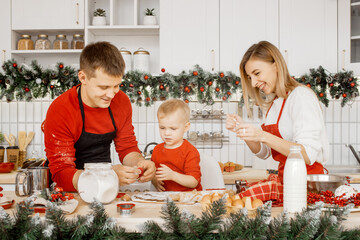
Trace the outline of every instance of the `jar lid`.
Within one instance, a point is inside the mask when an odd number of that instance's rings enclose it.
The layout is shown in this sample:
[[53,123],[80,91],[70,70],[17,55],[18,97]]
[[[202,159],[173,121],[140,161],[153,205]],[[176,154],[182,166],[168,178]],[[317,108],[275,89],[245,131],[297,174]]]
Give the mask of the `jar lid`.
[[19,149],[19,147],[17,146],[8,146],[7,149]]
[[56,35],[57,39],[58,37],[61,38],[66,38],[66,35],[62,34]]
[[44,34],[39,34],[38,37],[48,37],[48,35]]
[[83,35],[81,34],[73,34],[73,37],[83,37]]
[[126,54],[131,55],[131,52],[124,47],[121,47],[123,48],[119,48],[121,49],[119,50],[121,54]]
[[134,55],[141,54],[150,55],[150,53],[143,48],[139,48],[138,50],[134,52]]
[[31,38],[31,35],[25,34],[20,36],[23,38]]

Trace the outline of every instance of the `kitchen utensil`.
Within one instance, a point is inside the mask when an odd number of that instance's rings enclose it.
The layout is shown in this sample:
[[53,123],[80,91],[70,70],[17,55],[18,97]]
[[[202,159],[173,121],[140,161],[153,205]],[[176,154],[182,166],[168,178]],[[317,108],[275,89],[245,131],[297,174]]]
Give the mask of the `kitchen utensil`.
[[7,158],[7,162],[10,162],[14,164],[14,170],[17,170],[18,168],[19,153],[19,149],[18,146],[10,146],[6,148]]
[[359,164],[360,164],[360,157],[358,153],[353,147],[351,144],[345,144],[346,147],[349,147],[355,157]]
[[131,203],[126,203],[122,204],[117,204],[117,210],[120,214],[122,216],[128,216],[132,214],[135,210],[135,204]]
[[6,141],[7,141],[9,146],[13,146],[16,144],[12,141],[13,139],[14,138],[10,138],[10,134],[9,136],[6,134],[4,134],[4,137]]
[[18,134],[18,144],[20,151],[24,151],[25,150],[24,148],[26,136],[26,132],[24,131],[19,131]]
[[24,150],[26,150],[27,146],[29,145],[33,138],[35,134],[33,131],[30,131],[26,137],[24,146]]
[[[25,196],[29,196],[38,191],[45,190],[43,189],[49,188],[49,168],[47,167],[33,167],[35,168],[29,167],[31,168],[26,169],[26,171],[20,172],[17,173],[16,177],[15,188],[15,192],[17,196],[21,197]],[[22,185],[23,190],[23,194],[20,194],[19,189],[20,185]],[[23,182],[21,184],[20,181],[20,176],[24,176]]]
[[318,193],[322,191],[326,191],[329,190],[335,192],[335,191],[338,187],[347,183],[347,177],[331,174],[310,174],[312,175],[307,175],[307,191],[309,192]]
[[10,134],[9,137],[9,139],[11,143],[11,145],[9,144],[11,146],[15,146],[16,144],[16,137],[12,134]]

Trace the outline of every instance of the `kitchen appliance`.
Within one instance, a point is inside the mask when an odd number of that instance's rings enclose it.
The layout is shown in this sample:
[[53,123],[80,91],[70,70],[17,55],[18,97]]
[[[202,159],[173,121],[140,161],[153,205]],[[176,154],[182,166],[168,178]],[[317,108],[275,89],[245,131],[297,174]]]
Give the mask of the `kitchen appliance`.
[[360,164],[360,157],[358,153],[351,144],[345,144],[346,147],[349,147],[355,157],[359,164]]
[[307,191],[309,192],[318,193],[322,191],[326,191],[329,190],[333,192],[340,186],[346,184],[348,179],[348,177],[331,174],[310,174],[312,175],[307,175]]
[[[21,197],[25,196],[29,196],[36,192],[44,190],[48,188],[49,188],[49,168],[47,167],[35,167],[33,168],[31,167],[22,172],[18,172],[16,176],[15,188],[15,192],[17,196]],[[19,189],[21,185],[23,189],[23,194],[19,193]],[[20,180],[21,176],[24,176],[23,181],[21,184]]]
[[143,153],[143,157],[147,160],[151,160],[151,157],[153,150],[149,151],[149,154],[147,151],[149,146],[154,145],[155,145],[155,146],[159,144],[155,142],[149,142],[151,143],[147,144],[145,148]]

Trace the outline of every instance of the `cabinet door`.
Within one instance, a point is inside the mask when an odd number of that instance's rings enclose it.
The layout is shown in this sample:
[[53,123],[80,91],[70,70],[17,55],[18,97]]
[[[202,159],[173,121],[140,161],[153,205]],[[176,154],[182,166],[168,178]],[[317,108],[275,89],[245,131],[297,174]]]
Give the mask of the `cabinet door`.
[[220,70],[231,71],[239,75],[239,65],[243,55],[248,48],[253,44],[265,39],[278,47],[278,0],[255,0],[251,1],[247,0],[220,0]]
[[195,64],[198,64],[207,71],[218,70],[219,62],[219,0],[160,0],[160,7],[161,14],[160,25],[160,67],[165,68],[167,72],[178,73],[183,70],[187,70],[192,69]]
[[2,33],[3,37],[0,38],[0,48],[1,54],[0,52],[1,57],[0,61],[0,65],[2,65],[6,60],[12,58],[10,57],[11,51],[10,53],[11,47],[11,18],[10,14],[11,10],[11,0],[3,0],[1,1],[0,2],[0,32]]
[[337,72],[337,0],[279,0],[280,18],[280,49],[284,56],[288,64],[289,70],[291,75],[298,76],[309,72],[309,68],[316,68],[320,65],[331,72]]
[[79,29],[84,28],[84,0],[30,0],[32,1],[24,0],[12,0],[12,29]]
[[339,43],[338,56],[338,71],[347,70],[353,70],[355,75],[360,75],[360,2],[352,0],[341,0],[338,4],[338,39]]

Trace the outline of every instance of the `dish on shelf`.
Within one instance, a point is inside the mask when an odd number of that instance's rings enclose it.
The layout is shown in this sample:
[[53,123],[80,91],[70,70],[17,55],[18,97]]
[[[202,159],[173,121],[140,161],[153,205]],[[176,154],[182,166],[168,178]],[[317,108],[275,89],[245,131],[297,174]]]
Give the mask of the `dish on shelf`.
[[9,209],[15,202],[15,200],[13,200],[10,202],[1,203],[0,206],[4,208],[5,209]]
[[14,168],[14,163],[8,162],[4,162],[6,163],[0,163],[0,173],[7,173],[11,172]]

